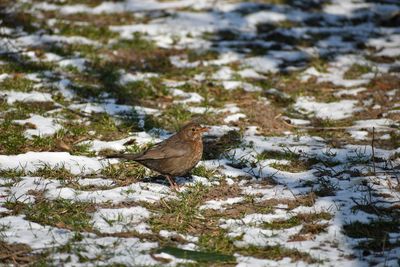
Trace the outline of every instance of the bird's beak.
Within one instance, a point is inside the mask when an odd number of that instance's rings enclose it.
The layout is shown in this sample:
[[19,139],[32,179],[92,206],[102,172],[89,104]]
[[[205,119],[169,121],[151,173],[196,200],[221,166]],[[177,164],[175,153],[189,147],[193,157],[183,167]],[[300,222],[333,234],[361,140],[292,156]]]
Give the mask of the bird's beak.
[[208,127],[202,127],[198,130],[202,133],[205,132],[207,132],[211,129]]

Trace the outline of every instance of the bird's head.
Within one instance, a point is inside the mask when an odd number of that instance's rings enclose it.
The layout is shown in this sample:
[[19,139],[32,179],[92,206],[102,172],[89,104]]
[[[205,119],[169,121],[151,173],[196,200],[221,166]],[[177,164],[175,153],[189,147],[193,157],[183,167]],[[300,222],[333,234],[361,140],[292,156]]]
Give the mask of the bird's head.
[[179,131],[180,136],[181,134],[182,136],[182,138],[192,140],[201,139],[202,133],[206,132],[210,129],[208,127],[204,127],[197,123],[190,123],[186,125]]

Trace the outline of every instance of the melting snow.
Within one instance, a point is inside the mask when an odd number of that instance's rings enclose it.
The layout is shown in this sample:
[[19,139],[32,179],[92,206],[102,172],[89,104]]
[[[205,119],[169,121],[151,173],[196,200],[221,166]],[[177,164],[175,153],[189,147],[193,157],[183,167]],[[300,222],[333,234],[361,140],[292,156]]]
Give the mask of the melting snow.
[[34,91],[26,93],[25,92],[9,91],[0,91],[0,98],[5,98],[8,104],[12,104],[18,101],[21,102],[53,102],[51,94],[40,92]]
[[354,100],[342,100],[338,102],[325,103],[321,102],[317,102],[311,97],[298,97],[294,107],[301,112],[306,113],[313,113],[317,118],[327,119],[338,120],[350,117],[355,112],[361,110],[356,107],[358,101]]
[[39,115],[30,115],[32,116],[28,119],[22,120],[15,120],[14,122],[21,125],[29,124],[34,126],[34,129],[29,129],[25,130],[25,134],[27,137],[38,136],[50,136],[54,134],[59,130],[63,128],[61,125],[57,124],[53,118],[44,117]]

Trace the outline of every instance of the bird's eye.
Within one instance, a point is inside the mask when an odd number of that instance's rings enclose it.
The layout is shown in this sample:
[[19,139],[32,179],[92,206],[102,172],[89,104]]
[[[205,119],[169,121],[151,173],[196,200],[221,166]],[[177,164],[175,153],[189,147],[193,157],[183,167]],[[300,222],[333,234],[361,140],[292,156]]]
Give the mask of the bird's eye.
[[195,128],[190,129],[194,132],[195,130]]

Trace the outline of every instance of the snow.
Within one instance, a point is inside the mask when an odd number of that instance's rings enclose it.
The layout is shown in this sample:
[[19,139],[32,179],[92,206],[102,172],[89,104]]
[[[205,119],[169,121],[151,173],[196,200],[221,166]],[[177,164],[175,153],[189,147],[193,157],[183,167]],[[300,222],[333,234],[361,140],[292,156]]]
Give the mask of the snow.
[[338,120],[350,117],[355,112],[360,110],[356,106],[359,101],[353,100],[342,100],[338,102],[334,102],[328,103],[317,102],[311,97],[299,97],[296,101],[294,107],[301,112],[306,113],[313,113],[316,117],[324,119]]
[[24,154],[12,155],[0,155],[0,169],[22,169],[26,171],[34,171],[45,166],[56,167],[64,167],[71,171],[70,172],[74,174],[89,173],[99,170],[103,168],[101,162],[96,159],[82,156],[73,156],[66,152],[28,152]]
[[62,67],[71,67],[75,68],[79,71],[81,71],[85,70],[86,59],[82,58],[75,58],[71,59],[65,59],[58,62],[59,66]]
[[376,54],[379,56],[396,57],[398,57],[400,54],[400,47],[396,47],[392,48],[385,48],[381,51],[378,53]]
[[260,11],[251,14],[245,17],[246,20],[249,25],[253,26],[257,26],[258,24],[267,23],[271,23],[284,21],[288,18],[285,15],[277,12],[269,11]]
[[128,142],[133,140],[135,144],[139,145],[143,145],[149,143],[156,143],[162,141],[158,138],[155,138],[147,133],[145,132],[137,132],[128,137],[123,139],[112,141],[90,140],[81,142],[80,144],[90,145],[90,150],[98,152],[104,150],[109,149],[117,151],[122,151],[126,149],[126,147],[124,144]]
[[177,100],[176,100],[173,102],[180,103],[184,103],[182,104],[191,103],[200,103],[205,100],[204,99],[202,96],[197,93],[193,92],[185,92],[179,89],[171,89],[171,92],[172,96],[175,96],[183,99]]
[[2,73],[1,75],[0,73],[0,82],[1,82],[8,78],[11,78],[11,75],[6,73]]
[[361,88],[348,89],[340,90],[334,93],[334,96],[338,97],[347,96],[355,96],[359,94],[361,92],[363,92],[367,90],[365,87],[359,87]]
[[124,144],[127,142],[132,140],[132,138],[130,137],[119,140],[111,141],[91,140],[93,141],[84,141],[80,144],[88,145],[91,147],[90,149],[97,152],[108,149],[119,151],[125,150],[125,148]]
[[219,200],[211,200],[206,202],[199,208],[200,210],[207,209],[221,210],[225,210],[224,205],[230,205],[242,202],[243,201],[243,197],[235,197],[233,198],[229,198],[225,200],[217,201]]
[[254,69],[255,71],[263,73],[267,73],[272,72],[270,73],[275,73],[279,71],[279,66],[283,63],[282,60],[270,57],[252,57],[244,60],[244,64],[246,67],[250,67]]
[[242,70],[237,72],[242,78],[247,78],[262,79],[265,77],[261,75],[252,69],[250,68],[246,68]]
[[95,41],[79,36],[72,36],[66,37],[68,36],[49,35],[45,34],[41,35],[32,34],[34,35],[29,35],[23,36],[17,39],[17,42],[22,44],[23,45],[27,46],[32,45],[36,45],[36,46],[48,43],[56,43],[61,42],[70,44],[74,44],[95,45],[95,46],[99,45],[99,43]]
[[262,90],[259,86],[251,85],[253,84],[237,81],[223,81],[222,86],[227,90],[232,90],[236,89],[241,88],[248,92],[253,92],[262,91]]
[[37,115],[30,115],[32,116],[28,119],[22,120],[15,120],[14,122],[18,124],[23,125],[28,124],[33,125],[36,127],[33,129],[29,129],[25,130],[25,134],[27,137],[38,136],[44,137],[45,136],[50,136],[54,134],[63,128],[61,125],[56,123],[54,119]]
[[200,62],[188,62],[188,60],[179,56],[172,56],[170,57],[170,61],[175,67],[182,68],[192,68],[196,67],[200,65]]
[[[359,245],[368,238],[352,238],[342,229],[347,223],[358,222],[368,223],[384,217],[358,208],[355,202],[394,210],[399,200],[397,176],[400,162],[396,138],[399,134],[399,89],[396,78],[399,68],[400,30],[395,25],[400,8],[393,0],[377,3],[363,0],[315,2],[297,1],[291,4],[260,1],[250,2],[223,0],[142,1],[130,0],[72,4],[65,0],[46,2],[20,0],[14,5],[34,18],[34,27],[17,27],[10,24],[1,27],[0,52],[6,56],[0,61],[0,83],[20,76],[34,82],[32,91],[7,90],[0,88],[0,97],[5,103],[0,111],[0,122],[10,119],[11,123],[25,125],[24,134],[28,139],[21,150],[14,155],[4,149],[14,144],[6,129],[0,136],[7,136],[6,142],[0,139],[0,223],[2,241],[13,243],[25,243],[33,249],[32,254],[45,253],[47,265],[92,266],[105,265],[172,266],[203,263],[179,258],[156,250],[167,242],[179,248],[200,251],[201,234],[190,224],[190,234],[170,230],[160,224],[155,227],[151,223],[153,218],[174,211],[169,200],[179,200],[182,205],[199,190],[201,195],[194,207],[190,206],[197,222],[205,225],[211,220],[224,237],[231,238],[234,246],[244,249],[250,245],[255,249],[273,245],[306,253],[321,262],[312,264],[287,257],[277,260],[268,259],[268,255],[249,256],[233,251],[237,266],[397,266],[400,250],[396,245],[400,234],[388,230],[388,240],[391,244],[378,253],[371,250],[367,256]],[[187,118],[170,116],[166,110],[178,104],[193,114],[186,119],[201,119],[211,127],[204,137],[206,149],[218,147],[218,156],[208,155],[199,164],[214,174],[207,178],[197,175],[175,178],[180,188],[176,192],[169,187],[167,181],[147,171],[143,180],[131,179],[121,181],[119,175],[108,176],[104,170],[112,165],[116,172],[125,167],[134,170],[135,165],[116,159],[106,159],[98,152],[108,149],[125,152],[162,141],[172,134],[158,124],[168,115],[169,127],[175,127]],[[141,66],[119,64],[115,65],[117,85],[140,81],[146,84],[156,78],[166,90],[150,99],[114,99],[118,93],[108,84],[100,84],[103,78],[92,67],[95,59],[111,64],[109,53],[119,52],[113,46],[122,40],[128,44],[136,32],[166,53],[167,68],[159,71],[144,59]],[[92,130],[85,140],[72,145],[87,145],[91,156],[59,152],[56,146],[47,151],[35,144],[33,136],[50,137],[62,129],[61,122],[87,123],[100,113],[105,113],[118,123],[131,113],[137,118],[129,132],[121,132],[123,137],[106,139]],[[88,214],[94,231],[80,231],[79,236],[68,226],[39,224],[23,214],[14,216],[13,203],[17,201],[31,206],[43,199],[50,201],[63,199],[72,202],[90,202],[95,209]],[[56,27],[61,17],[70,17],[73,25],[93,25],[86,17],[108,14],[112,17],[122,16],[125,11],[135,19],[103,25],[120,36],[100,42],[81,36],[66,36]],[[289,122],[286,129],[268,134],[240,109],[242,98],[256,100],[277,109],[279,115],[273,120]],[[327,225],[321,233],[306,233],[302,241],[292,240],[293,235],[303,235],[305,223],[281,229],[271,229],[266,223],[289,220],[298,214],[328,212],[333,217],[329,220],[317,219],[312,224]],[[331,133],[312,131],[315,124],[314,118],[351,121],[352,125],[338,128],[332,134],[339,143],[332,142]],[[38,113],[34,111],[25,118],[19,115],[17,102],[52,102],[57,109]],[[70,179],[42,177],[34,171],[44,167],[69,169],[75,176]],[[368,71],[351,80],[345,73],[356,64],[369,67]],[[73,143],[72,131],[67,128],[55,137]],[[87,84],[99,89],[99,96],[86,96],[83,85]],[[88,56],[78,45],[90,46],[100,52]],[[305,161],[304,171],[295,172],[290,169],[298,161]],[[308,85],[325,91],[321,97],[313,97]],[[83,114],[84,118],[70,119],[68,108]],[[229,131],[237,131],[241,140],[230,140]],[[197,53],[201,60],[189,61],[189,53]],[[29,65],[20,66],[17,56],[18,52]],[[265,151],[276,152],[286,156],[269,156]],[[220,218],[206,217],[208,213],[221,214]],[[13,177],[14,170],[23,170],[23,174]],[[376,143],[373,148],[371,142],[373,130]],[[179,223],[181,216],[174,216],[174,223]],[[310,203],[300,201],[304,197],[310,198]],[[57,248],[68,243],[68,250]],[[327,187],[333,192],[324,196]],[[218,191],[225,183],[228,188]],[[25,152],[26,147],[36,151]],[[54,18],[46,19],[53,12]],[[73,19],[83,13],[79,20]]]
[[224,118],[224,122],[226,123],[233,122],[237,121],[243,118],[246,118],[246,115],[242,113],[234,113],[236,114],[229,115]]
[[229,67],[221,67],[217,72],[212,75],[212,79],[217,80],[230,80],[232,78],[233,74],[233,72],[231,68]]
[[148,210],[142,207],[138,206],[139,207],[134,207],[114,209],[101,209],[95,212],[92,219],[94,228],[102,232],[107,233],[127,232],[131,231],[135,231],[139,233],[150,233],[149,226],[142,221],[149,218],[150,214]]
[[130,114],[133,110],[139,115],[153,114],[152,115],[159,113],[159,111],[155,109],[139,106],[122,105],[116,104],[111,100],[101,103],[90,103],[76,104],[72,104],[68,107],[74,110],[78,110],[82,111],[86,113],[107,113],[111,115],[116,115],[126,113]]
[[51,94],[36,91],[28,92],[8,91],[0,91],[0,98],[2,98],[6,100],[8,104],[12,104],[18,101],[19,102],[53,102]]
[[73,233],[71,231],[48,226],[44,226],[24,219],[23,216],[8,216],[0,218],[0,225],[4,225],[6,230],[2,231],[2,236],[7,242],[14,243],[24,243],[29,245],[32,249],[36,249],[51,248],[57,246],[61,246],[69,241],[73,237]]
[[79,179],[77,182],[82,186],[111,186],[115,183],[112,180],[100,178],[89,178],[85,179]]
[[56,88],[58,88],[63,97],[64,97],[67,99],[72,99],[75,95],[75,93],[68,87],[71,85],[71,81],[67,79],[64,78],[54,84]]
[[354,127],[361,129],[370,129],[374,128],[378,131],[381,131],[389,128],[390,127],[398,125],[399,123],[394,121],[390,119],[372,119],[370,120],[359,120],[354,122]]
[[134,74],[130,73],[126,73],[123,71],[121,71],[120,74],[121,75],[120,78],[119,83],[123,85],[125,85],[131,82],[141,81],[154,77],[158,77],[158,74],[154,73],[140,73],[138,72]]

